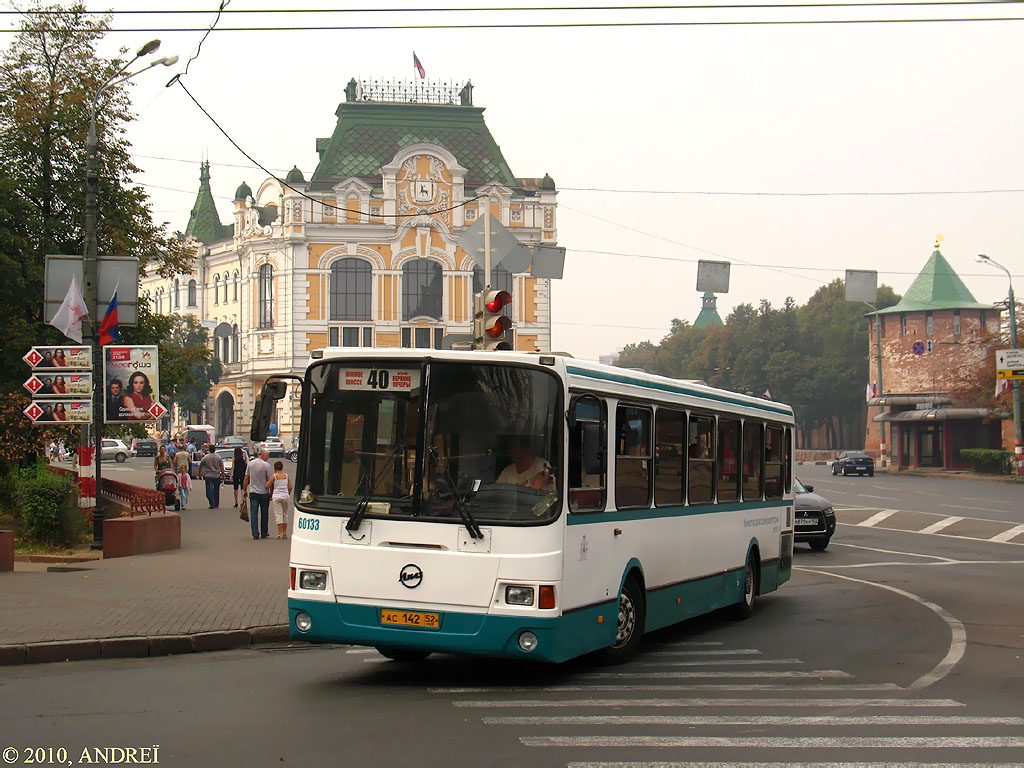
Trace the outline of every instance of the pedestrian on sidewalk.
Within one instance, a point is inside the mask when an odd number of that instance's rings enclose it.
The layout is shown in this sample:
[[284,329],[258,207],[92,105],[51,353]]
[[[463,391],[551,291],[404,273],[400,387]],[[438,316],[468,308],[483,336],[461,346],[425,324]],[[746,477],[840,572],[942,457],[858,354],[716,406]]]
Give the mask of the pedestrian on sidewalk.
[[186,475],[190,473],[191,465],[191,456],[187,451],[179,450],[174,455],[173,462],[173,466],[177,474],[181,474],[183,471]]
[[241,447],[236,447],[234,451],[232,467],[232,479],[234,498],[234,506],[239,507],[239,492],[243,485],[248,461],[247,463],[244,452]]
[[160,472],[171,468],[171,461],[167,453],[165,446],[160,446],[157,454],[154,460],[154,468],[155,478],[159,477]]
[[208,446],[199,466],[199,474],[205,480],[207,498],[211,509],[216,509],[219,505],[221,483],[226,477],[223,459],[213,450],[212,446]]
[[271,491],[270,505],[273,510],[278,532],[277,539],[287,539],[287,527],[292,491],[292,482],[283,469],[283,462],[279,460],[274,463],[274,473],[267,482],[267,486]]
[[259,455],[248,463],[243,487],[243,491],[248,493],[251,530],[253,539],[268,538],[270,489],[268,484],[273,474],[272,470],[268,462],[269,452],[265,448],[260,451]]
[[188,469],[182,470],[176,467],[179,478],[179,492],[182,510],[187,507],[188,500],[192,485],[191,478]]

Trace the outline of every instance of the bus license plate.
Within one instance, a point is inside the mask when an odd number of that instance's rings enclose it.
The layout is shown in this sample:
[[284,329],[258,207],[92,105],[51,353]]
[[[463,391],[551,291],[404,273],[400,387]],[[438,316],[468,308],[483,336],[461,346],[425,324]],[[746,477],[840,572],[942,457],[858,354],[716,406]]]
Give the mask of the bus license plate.
[[438,613],[382,609],[380,620],[381,624],[386,624],[417,627],[428,629],[439,629],[440,618]]

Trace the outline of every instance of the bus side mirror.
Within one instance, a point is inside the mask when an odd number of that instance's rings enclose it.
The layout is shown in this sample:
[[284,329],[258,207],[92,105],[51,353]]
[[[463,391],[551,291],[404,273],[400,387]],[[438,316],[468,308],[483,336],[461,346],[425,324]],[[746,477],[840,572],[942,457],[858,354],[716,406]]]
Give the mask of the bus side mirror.
[[589,475],[604,474],[604,459],[601,436],[601,424],[595,423],[583,423],[582,428],[582,472]]
[[281,380],[268,380],[263,386],[255,404],[250,433],[250,441],[259,442],[265,440],[268,435],[272,416],[278,401],[284,398],[287,390],[287,384]]

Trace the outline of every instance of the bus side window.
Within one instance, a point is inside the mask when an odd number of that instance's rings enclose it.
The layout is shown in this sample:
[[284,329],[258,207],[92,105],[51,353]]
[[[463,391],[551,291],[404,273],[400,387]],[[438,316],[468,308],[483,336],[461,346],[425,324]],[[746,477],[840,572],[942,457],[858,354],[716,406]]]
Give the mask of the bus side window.
[[619,405],[616,411],[616,479],[615,500],[617,509],[649,507],[651,502],[651,462],[652,458],[651,439],[652,412],[650,408]]
[[655,506],[683,505],[685,499],[684,480],[686,460],[684,440],[686,432],[686,412],[665,408],[659,408],[656,412],[655,443]]
[[782,497],[783,490],[785,461],[783,451],[783,432],[781,428],[768,426],[765,431],[765,499],[778,499]]
[[570,406],[569,455],[568,459],[569,487],[569,507],[573,513],[603,511],[606,505],[607,454],[606,445],[607,424],[605,402],[597,397],[586,395],[574,399]]
[[763,485],[763,460],[762,451],[764,440],[762,432],[764,426],[758,422],[746,420],[743,427],[743,450],[742,454],[743,476],[743,497],[744,501],[761,500]]
[[715,462],[714,423],[713,418],[691,415],[689,419],[688,464],[688,504],[703,504],[712,503],[714,499]]
[[718,427],[719,440],[718,445],[718,502],[735,501],[739,500],[739,444],[740,424],[738,420],[731,420],[719,418]]
[[785,432],[784,453],[783,459],[784,465],[784,471],[785,493],[791,493],[792,489],[792,470],[793,458],[792,429],[786,426]]

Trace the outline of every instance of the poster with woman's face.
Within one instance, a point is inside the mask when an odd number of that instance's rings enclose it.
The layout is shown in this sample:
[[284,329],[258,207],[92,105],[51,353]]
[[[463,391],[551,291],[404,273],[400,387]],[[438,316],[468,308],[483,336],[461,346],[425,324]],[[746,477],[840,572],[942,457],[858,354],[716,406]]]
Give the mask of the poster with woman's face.
[[104,420],[108,423],[128,423],[144,421],[155,421],[165,409],[154,406],[159,404],[158,350],[156,346],[121,346],[109,345],[103,347],[104,367]]

